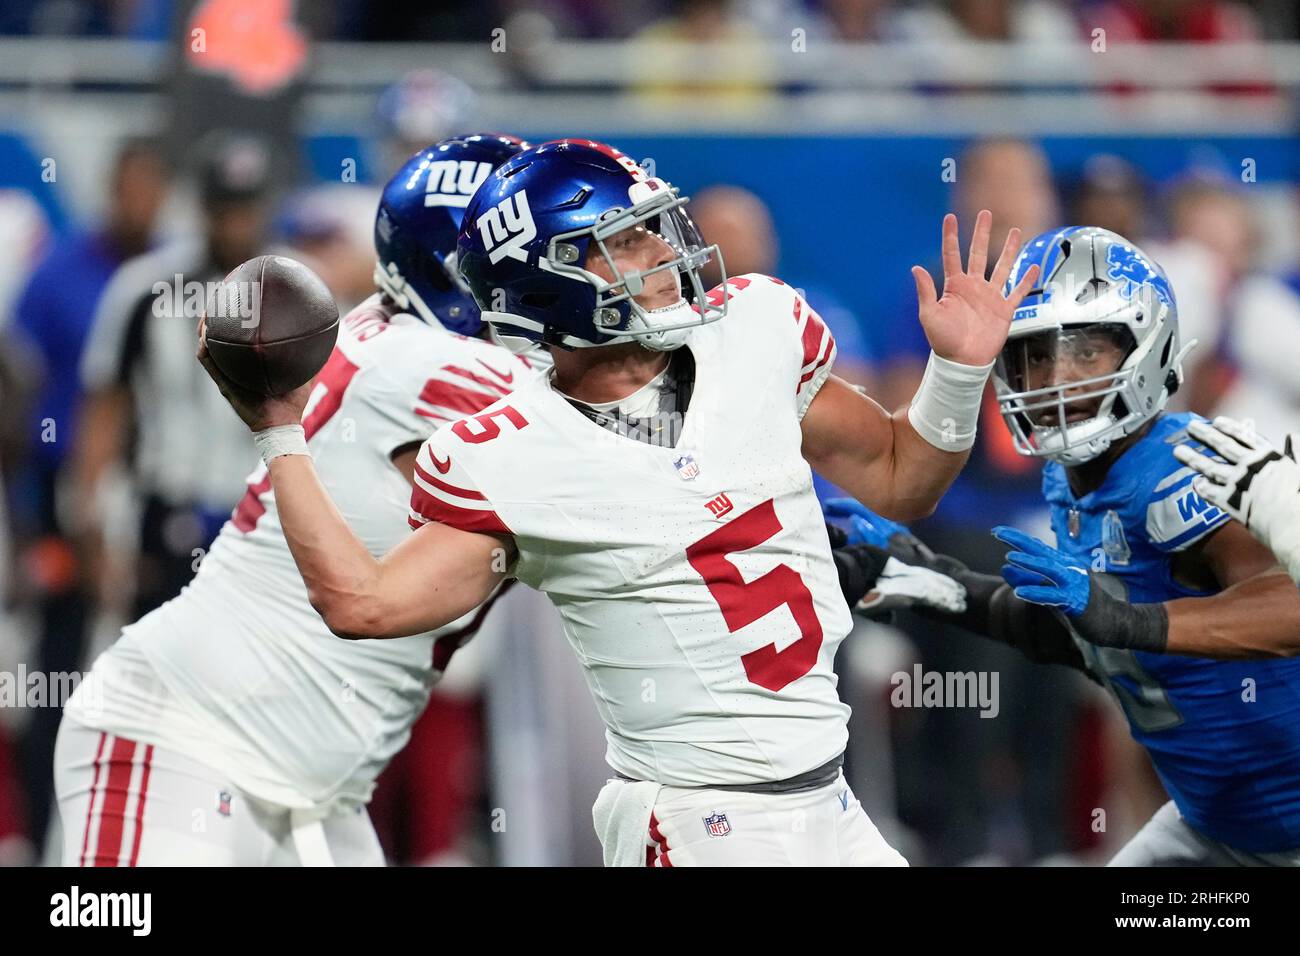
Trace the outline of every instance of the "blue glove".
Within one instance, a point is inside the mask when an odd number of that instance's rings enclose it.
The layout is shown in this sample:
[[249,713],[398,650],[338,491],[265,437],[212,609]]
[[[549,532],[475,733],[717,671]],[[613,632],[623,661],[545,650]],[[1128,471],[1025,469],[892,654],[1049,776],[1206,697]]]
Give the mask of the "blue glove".
[[1088,607],[1091,591],[1090,577],[1087,568],[1079,566],[1076,559],[1019,530],[1005,526],[998,526],[992,530],[996,538],[1014,549],[1007,554],[1002,572],[1004,580],[1012,587],[1016,596],[1028,602],[1057,608],[1071,618],[1079,618]]
[[853,498],[844,497],[825,500],[823,507],[824,515],[829,518],[849,518],[850,529],[847,542],[849,546],[868,544],[886,551],[890,548],[891,539],[900,534],[912,538],[911,532],[906,526],[882,517]]

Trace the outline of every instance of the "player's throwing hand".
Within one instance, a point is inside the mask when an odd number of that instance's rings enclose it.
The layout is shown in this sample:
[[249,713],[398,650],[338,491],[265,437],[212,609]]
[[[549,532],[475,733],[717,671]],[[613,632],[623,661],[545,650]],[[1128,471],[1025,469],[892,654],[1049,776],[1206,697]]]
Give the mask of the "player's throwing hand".
[[942,295],[937,295],[934,281],[926,269],[914,265],[912,272],[917,288],[920,320],[932,349],[939,357],[968,366],[985,366],[993,362],[1005,344],[1014,310],[1034,286],[1039,272],[1037,265],[1028,268],[1017,286],[1004,296],[1003,291],[1020,246],[1020,230],[1011,229],[990,277],[985,279],[992,214],[986,209],[978,214],[971,241],[967,265],[963,270],[958,239],[957,217],[950,213],[944,217],[941,242],[944,279]]
[[313,386],[314,379],[286,394],[275,396],[262,395],[235,384],[219,369],[206,348],[204,319],[200,319],[198,326],[198,345],[196,357],[218,387],[221,393],[252,432],[259,432],[280,425],[296,425],[300,423],[307,400]]

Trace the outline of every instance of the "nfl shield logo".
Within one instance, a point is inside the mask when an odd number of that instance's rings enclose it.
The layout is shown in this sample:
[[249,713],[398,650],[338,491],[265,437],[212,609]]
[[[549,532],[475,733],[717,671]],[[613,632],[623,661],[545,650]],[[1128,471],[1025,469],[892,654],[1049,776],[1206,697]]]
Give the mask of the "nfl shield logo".
[[730,833],[731,829],[726,815],[715,811],[713,815],[702,818],[708,833],[711,837],[718,837],[725,836]]
[[700,472],[699,467],[692,455],[687,454],[674,460],[674,465],[682,479],[687,481],[692,480],[698,476]]
[[229,817],[231,814],[231,807],[233,796],[230,792],[223,790],[218,793],[218,803],[217,812],[224,817]]

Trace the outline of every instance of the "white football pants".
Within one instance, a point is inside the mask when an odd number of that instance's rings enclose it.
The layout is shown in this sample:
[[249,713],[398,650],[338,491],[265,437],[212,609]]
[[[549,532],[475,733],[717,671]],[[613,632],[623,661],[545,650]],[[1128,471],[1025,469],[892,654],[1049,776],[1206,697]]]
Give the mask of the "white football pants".
[[249,796],[224,779],[218,771],[175,751],[92,730],[65,716],[60,728],[55,751],[55,789],[63,827],[64,866],[290,866],[305,865],[384,866],[382,851],[364,806],[315,817]]

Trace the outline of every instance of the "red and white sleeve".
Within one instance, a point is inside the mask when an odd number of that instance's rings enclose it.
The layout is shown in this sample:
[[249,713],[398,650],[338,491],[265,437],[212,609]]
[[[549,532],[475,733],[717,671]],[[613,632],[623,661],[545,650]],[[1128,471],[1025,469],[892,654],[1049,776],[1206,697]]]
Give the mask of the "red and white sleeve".
[[821,318],[811,307],[803,297],[796,292],[793,298],[793,319],[799,333],[801,352],[801,364],[796,389],[798,417],[802,419],[812,401],[830,375],[836,353],[836,344],[832,334]]
[[452,437],[445,437],[449,430],[441,429],[421,446],[414,468],[412,495],[408,522],[414,530],[430,522],[436,522],[469,532],[508,535],[512,533],[485,494],[479,489],[460,459],[465,448]]

